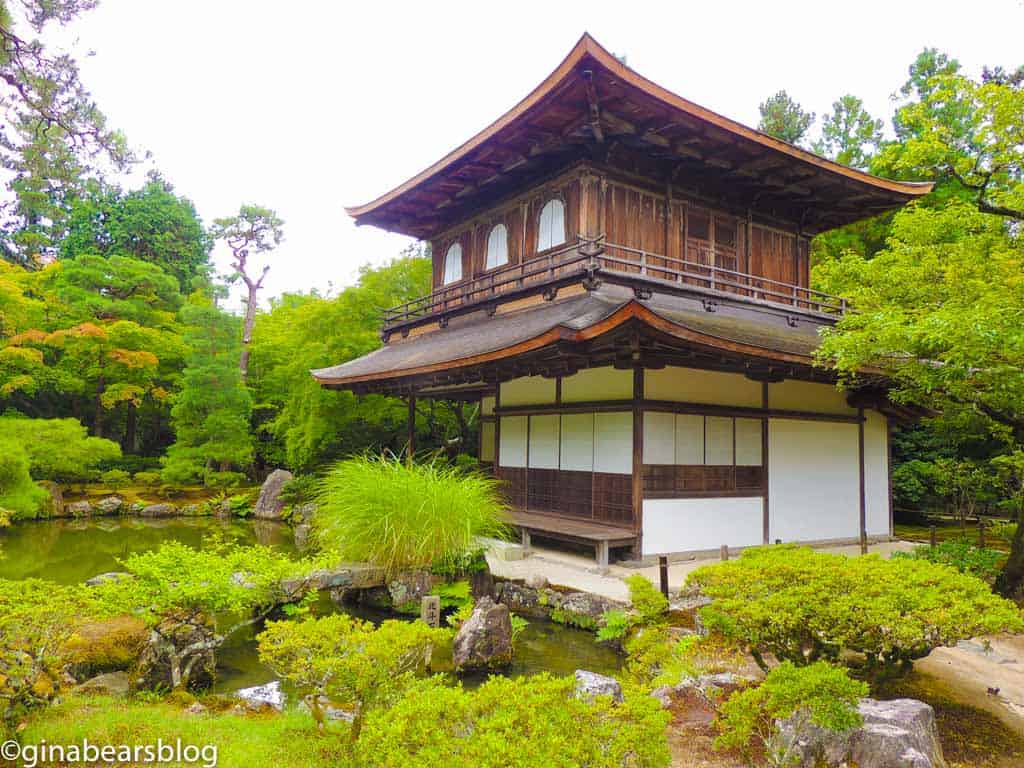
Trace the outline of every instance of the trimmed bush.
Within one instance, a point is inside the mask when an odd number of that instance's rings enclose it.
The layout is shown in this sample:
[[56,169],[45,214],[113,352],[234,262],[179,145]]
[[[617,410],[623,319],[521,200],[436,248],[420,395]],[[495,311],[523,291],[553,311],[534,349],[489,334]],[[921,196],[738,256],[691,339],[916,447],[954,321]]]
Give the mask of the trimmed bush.
[[97,477],[97,468],[121,458],[121,447],[113,441],[89,436],[85,427],[75,419],[34,419],[4,415],[0,420],[0,436],[16,444],[28,456],[31,476],[36,480],[50,480],[62,483],[89,481]]
[[127,485],[131,478],[128,472],[120,469],[113,469],[102,473],[99,478],[101,483],[105,486],[112,489],[116,489]]
[[329,471],[321,482],[316,521],[320,544],[346,560],[366,562],[381,566],[389,575],[407,569],[429,568],[459,561],[474,548],[477,537],[493,537],[506,535],[504,511],[496,480],[478,473],[465,473],[441,462],[410,465],[393,456],[365,456],[340,462]]
[[539,766],[587,766],[591,768],[659,768],[669,765],[670,758],[665,733],[669,716],[652,697],[640,694],[628,695],[622,704],[614,704],[609,697],[599,697],[591,703],[575,697],[573,679],[540,675],[524,678],[491,677],[474,691],[445,686],[436,678],[420,681],[392,708],[372,713],[357,744],[359,764],[367,768],[416,768],[498,766],[505,768],[535,768]]
[[1024,629],[1021,612],[1014,604],[993,594],[987,583],[943,565],[909,558],[884,560],[876,555],[854,557],[816,552],[807,547],[782,545],[747,549],[737,560],[705,566],[690,574],[687,584],[696,585],[715,602],[699,611],[705,626],[744,646],[766,672],[765,653],[801,666],[820,660],[837,661],[845,651],[861,655],[866,676],[876,677],[909,670],[913,660],[927,655],[934,648],[978,635]]
[[715,742],[716,748],[738,748],[750,759],[752,746],[760,747],[774,766],[792,765],[792,757],[779,739],[778,722],[800,712],[810,723],[829,730],[843,732],[860,726],[862,721],[856,707],[859,700],[868,694],[868,684],[850,679],[845,670],[821,661],[802,668],[786,662],[769,672],[761,685],[733,693],[720,707],[715,724],[720,733]]

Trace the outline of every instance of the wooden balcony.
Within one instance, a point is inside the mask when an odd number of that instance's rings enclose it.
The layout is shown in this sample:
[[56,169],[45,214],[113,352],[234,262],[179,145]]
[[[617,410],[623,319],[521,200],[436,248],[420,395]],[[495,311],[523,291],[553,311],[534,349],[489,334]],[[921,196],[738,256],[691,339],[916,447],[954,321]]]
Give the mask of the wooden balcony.
[[737,271],[738,255],[734,247],[712,246],[705,241],[691,239],[687,244],[688,261],[608,242],[602,236],[597,238],[578,238],[577,242],[552,249],[518,264],[504,266],[442,287],[427,295],[386,310],[383,315],[383,325],[386,332],[429,318],[483,304],[502,296],[511,299],[514,295],[583,276],[601,274],[624,276],[653,288],[677,289],[683,287],[712,295],[722,295],[837,318],[848,311],[846,299],[805,287]]

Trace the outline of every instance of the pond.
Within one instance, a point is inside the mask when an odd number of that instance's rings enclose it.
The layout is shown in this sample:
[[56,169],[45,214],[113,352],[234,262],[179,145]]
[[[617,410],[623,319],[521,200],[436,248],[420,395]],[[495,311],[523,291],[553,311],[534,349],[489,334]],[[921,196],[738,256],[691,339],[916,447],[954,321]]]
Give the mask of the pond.
[[[267,521],[225,520],[205,517],[152,520],[136,518],[106,518],[25,522],[0,531],[0,578],[13,580],[34,577],[66,584],[80,583],[97,574],[121,569],[120,560],[131,554],[156,549],[162,541],[175,540],[199,549],[212,533],[244,544],[264,544],[290,555],[298,554],[289,526]],[[596,643],[591,632],[533,619],[517,640],[514,661],[506,673],[515,676],[549,672],[556,675],[570,675],[579,667],[605,674],[616,672],[622,663],[617,653]],[[225,692],[269,682],[275,677],[257,658],[255,637],[258,627],[232,637],[218,653],[218,678],[214,691]],[[324,593],[314,607],[315,615],[343,611],[377,622],[394,616],[382,612],[335,604]],[[480,683],[483,677],[466,675],[463,679],[468,687]]]

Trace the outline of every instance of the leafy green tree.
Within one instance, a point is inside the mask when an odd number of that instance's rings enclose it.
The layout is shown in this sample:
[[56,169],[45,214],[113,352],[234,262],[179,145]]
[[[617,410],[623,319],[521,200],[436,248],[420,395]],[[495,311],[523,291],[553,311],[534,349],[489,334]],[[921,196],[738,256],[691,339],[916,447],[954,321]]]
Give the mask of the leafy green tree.
[[760,119],[758,130],[789,143],[798,145],[802,143],[815,117],[813,113],[805,112],[799,103],[792,99],[785,90],[781,90],[759,105]]
[[239,365],[243,382],[248,377],[250,349],[258,302],[258,293],[269,270],[269,265],[264,266],[258,278],[248,274],[250,256],[270,252],[283,241],[283,222],[272,209],[254,205],[241,205],[238,215],[215,220],[212,232],[214,239],[225,241],[232,253],[232,267],[235,271],[230,280],[241,280],[247,288],[246,307],[242,330],[242,344]]
[[105,161],[122,171],[133,158],[122,135],[108,127],[106,120],[81,81],[76,61],[65,53],[52,50],[40,40],[45,27],[54,22],[64,25],[95,6],[95,0],[26,0],[17,4],[6,0],[0,4],[0,87],[3,109],[3,129],[0,133],[0,164],[10,175],[9,187],[15,197],[7,209],[5,255],[8,259],[37,266],[42,254],[50,252],[60,233],[68,200],[74,196],[87,179],[101,177]]
[[925,52],[926,61],[912,79],[918,98],[901,107],[897,114],[896,123],[902,141],[889,149],[882,161],[896,173],[921,174],[940,180],[950,180],[983,212],[1019,221],[1024,219],[1024,84],[1013,78],[999,77],[978,81],[959,73],[955,63]]
[[823,118],[821,137],[814,145],[815,152],[828,157],[842,164],[861,169],[867,168],[871,158],[881,145],[883,124],[881,120],[872,118],[865,108],[861,99],[847,93],[832,104],[833,112]]
[[[429,292],[431,262],[421,256],[408,255],[376,269],[363,268],[358,282],[332,298],[311,294],[287,294],[273,302],[271,310],[257,316],[252,349],[252,375],[248,383],[255,393],[259,425],[260,451],[268,464],[285,464],[302,472],[364,450],[401,452],[408,409],[401,400],[374,395],[357,397],[350,392],[324,390],[309,374],[310,369],[327,367],[359,357],[380,346],[380,307],[392,306]],[[432,427],[444,436],[458,434],[458,425],[447,406],[424,406],[418,429],[420,435]],[[434,425],[428,422],[433,407]]]
[[252,442],[249,430],[252,401],[238,370],[238,323],[234,317],[225,313],[207,299],[197,295],[181,312],[186,328],[183,339],[188,348],[180,393],[176,394],[171,412],[175,441],[168,451],[164,462],[163,477],[170,482],[216,481],[218,474],[234,470],[246,471],[252,463]]
[[319,728],[325,727],[320,698],[325,697],[354,710],[350,733],[351,744],[356,744],[368,713],[394,702],[413,681],[415,672],[426,667],[433,646],[448,637],[449,631],[430,628],[425,623],[389,620],[376,627],[371,623],[342,613],[322,618],[297,622],[271,622],[259,637],[259,653],[261,662],[268,665],[279,675],[309,694],[307,700]]
[[175,195],[172,186],[155,174],[151,174],[146,184],[140,189],[124,192],[116,187],[94,184],[71,201],[66,224],[67,230],[59,244],[61,259],[72,259],[88,254],[107,256],[127,256],[159,267],[167,275],[176,279],[180,290],[185,294],[196,288],[195,279],[205,280],[209,269],[210,240],[191,200]]

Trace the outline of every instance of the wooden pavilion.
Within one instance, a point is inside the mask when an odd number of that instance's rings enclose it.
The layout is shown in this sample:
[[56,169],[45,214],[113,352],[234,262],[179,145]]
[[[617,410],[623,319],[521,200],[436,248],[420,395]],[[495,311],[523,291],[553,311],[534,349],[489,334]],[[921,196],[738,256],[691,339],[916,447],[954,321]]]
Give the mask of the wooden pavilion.
[[813,363],[820,333],[849,310],[845,301],[809,286],[809,238],[817,233],[901,206],[931,189],[929,184],[888,181],[832,162],[702,108],[641,77],[585,34],[554,72],[510,111],[426,170],[370,203],[347,210],[358,222],[430,241],[433,257],[433,292],[385,313],[381,348],[361,358],[312,373],[324,387],[406,396],[413,414],[417,397],[481,401],[481,457],[504,482],[516,521],[524,532],[593,545],[603,563],[615,547],[629,547],[637,557],[777,541],[860,541],[892,535],[888,424],[895,411],[878,380],[846,394],[835,387],[835,374]]

